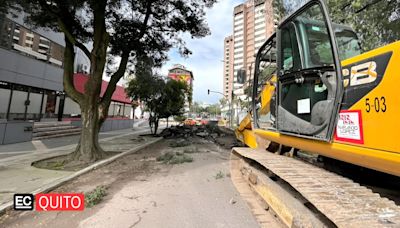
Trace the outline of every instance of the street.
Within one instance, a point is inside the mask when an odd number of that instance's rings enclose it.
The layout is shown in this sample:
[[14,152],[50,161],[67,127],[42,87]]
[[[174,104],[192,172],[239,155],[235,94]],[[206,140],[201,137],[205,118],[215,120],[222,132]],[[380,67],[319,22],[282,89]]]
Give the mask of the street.
[[200,0],[164,0],[62,1],[2,0],[0,6],[0,227],[52,228],[89,227],[151,227],[251,227],[400,227],[400,147],[398,143],[400,124],[400,99],[398,95],[400,51],[400,1],[362,0]]
[[[246,204],[238,194],[230,179],[228,161],[230,150],[200,138],[190,139],[191,144],[184,147],[171,147],[171,143],[176,142],[177,139],[163,140],[136,153],[128,155],[98,169],[83,175],[72,181],[52,191],[55,192],[88,192],[99,186],[106,186],[107,194],[100,203],[91,208],[87,208],[82,212],[33,212],[17,213],[13,211],[9,211],[2,221],[5,227],[111,227],[117,224],[118,227],[258,227],[258,224]],[[193,158],[193,162],[173,165],[156,161],[156,157],[168,152],[183,152]],[[271,216],[271,224],[277,224]]]

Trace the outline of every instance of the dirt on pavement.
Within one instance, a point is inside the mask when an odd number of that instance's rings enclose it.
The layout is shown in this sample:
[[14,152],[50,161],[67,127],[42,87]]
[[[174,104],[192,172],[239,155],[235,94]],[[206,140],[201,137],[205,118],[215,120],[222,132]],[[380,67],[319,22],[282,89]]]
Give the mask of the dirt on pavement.
[[[63,155],[49,158],[33,162],[31,166],[38,168],[54,170],[75,171],[78,171],[91,165],[99,161],[99,160],[94,161],[76,161],[71,158],[72,152],[71,150],[71,154]],[[141,136],[133,138],[127,141],[126,137],[132,137],[130,136],[118,138],[113,140],[113,143],[118,143],[119,145],[123,144],[127,144],[131,145],[140,143],[149,140],[155,136],[149,135],[145,136]],[[104,156],[100,161],[116,155],[117,154],[123,152],[125,148],[120,148],[114,151],[104,151]]]
[[[245,203],[244,203],[235,189],[229,177],[229,149],[217,145],[214,140],[194,135],[186,138],[187,143],[183,146],[171,146],[182,141],[174,138],[163,140],[136,153],[125,156],[107,165],[83,175],[51,192],[89,192],[103,185],[107,194],[99,204],[80,212],[23,212],[9,211],[0,218],[0,227],[109,227],[258,227],[258,224]],[[193,158],[192,162],[172,165],[157,161],[156,158],[167,153],[182,153]],[[221,144],[227,146],[233,140],[231,136],[224,135],[226,142]]]

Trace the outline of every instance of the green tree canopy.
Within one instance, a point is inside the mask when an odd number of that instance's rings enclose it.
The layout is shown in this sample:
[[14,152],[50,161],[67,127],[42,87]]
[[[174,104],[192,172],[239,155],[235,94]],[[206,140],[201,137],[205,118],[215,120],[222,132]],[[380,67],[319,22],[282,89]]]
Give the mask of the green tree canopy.
[[328,0],[330,10],[332,19],[335,23],[347,24],[354,28],[361,42],[361,48],[365,51],[370,50],[389,43],[399,40],[400,34],[400,1],[386,0],[369,0],[365,1],[359,0]]
[[[365,51],[367,51],[392,42],[399,40],[400,34],[400,1],[394,0],[325,0],[328,4],[331,18],[334,23],[350,25],[355,30],[360,40],[361,48]],[[273,0],[273,5],[280,20],[291,14],[308,0]]]
[[149,123],[153,133],[156,134],[157,132],[159,120],[161,118],[168,118],[172,116],[178,116],[183,114],[184,110],[183,110],[188,89],[188,86],[183,82],[170,79],[165,80],[159,75],[153,72],[154,61],[147,57],[142,57],[136,66],[135,78],[129,81],[128,87],[126,89],[128,95],[135,100],[142,100],[150,113]]

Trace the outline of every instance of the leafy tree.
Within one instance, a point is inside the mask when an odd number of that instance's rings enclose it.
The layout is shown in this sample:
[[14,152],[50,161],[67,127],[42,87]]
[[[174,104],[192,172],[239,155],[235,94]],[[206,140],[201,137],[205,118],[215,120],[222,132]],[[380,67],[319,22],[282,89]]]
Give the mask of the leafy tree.
[[202,112],[202,108],[198,102],[194,102],[191,106],[190,108],[190,112],[194,114],[196,115],[194,116],[198,116],[198,114]]
[[179,115],[178,116],[174,116],[174,120],[180,123],[185,122],[183,121],[187,118],[185,116]]
[[204,107],[204,112],[208,113],[210,116],[219,115],[221,113],[221,109],[219,104],[212,104],[210,105],[205,108]]
[[184,112],[185,99],[185,95],[188,91],[188,85],[184,82],[168,79],[164,86],[163,91],[162,89],[163,94],[158,105],[156,106],[155,113],[157,114],[157,118],[155,124],[155,133],[157,132],[158,124],[158,120],[161,118],[166,118],[167,122],[167,128],[168,126],[168,118],[172,116],[178,116],[183,114]]
[[[70,98],[79,104],[82,114],[82,130],[79,143],[71,158],[75,160],[87,161],[101,159],[105,154],[98,142],[98,133],[102,124],[106,120],[112,94],[115,90],[117,82],[123,77],[130,65],[134,64],[137,56],[141,54],[151,55],[158,65],[166,58],[166,52],[173,46],[179,47],[183,55],[191,54],[189,50],[185,48],[184,42],[178,36],[186,31],[194,38],[204,37],[210,33],[205,20],[205,8],[213,5],[217,0],[108,0],[2,0],[0,10],[18,7],[26,12],[26,21],[32,25],[63,33],[65,39],[63,84],[65,91]],[[86,84],[84,94],[77,91],[73,83],[73,69],[75,58],[74,48],[80,49],[90,61],[90,77]],[[110,81],[105,93],[101,94],[102,76],[107,66],[106,72],[110,77]],[[107,63],[115,63],[113,68]]]
[[140,99],[145,105],[150,114],[149,121],[150,127],[153,134],[157,133],[159,118],[168,118],[171,116],[183,114],[183,109],[185,102],[185,95],[188,89],[184,82],[168,79],[164,81],[161,76],[153,72],[152,68],[154,64],[153,60],[147,57],[141,57],[136,66],[136,77],[130,81],[126,90],[129,96],[135,100]]
[[139,57],[139,58],[135,68],[135,78],[131,79],[128,83],[128,87],[126,89],[128,96],[135,100],[140,100],[145,105],[145,109],[150,112],[149,122],[152,133],[153,133],[153,122],[154,117],[152,114],[154,113],[159,101],[161,100],[162,95],[162,91],[164,84],[164,82],[161,77],[153,72],[152,68],[154,64],[153,60],[144,56]]
[[191,86],[187,86],[186,92],[187,100],[189,105],[189,109],[191,107],[193,100],[192,102],[193,98],[193,88]]
[[252,99],[253,90],[253,86],[252,84],[248,84],[248,85],[244,90],[244,94],[245,94],[247,98]]
[[332,18],[335,23],[347,24],[353,27],[357,33],[361,42],[361,48],[365,51],[373,49],[378,47],[398,40],[400,36],[400,1],[386,0],[369,0],[365,1],[359,0],[328,0],[329,5]]
[[306,0],[273,0],[272,3],[273,7],[275,10],[275,14],[277,15],[277,19],[280,20],[284,19],[284,18],[292,13],[298,8],[306,2],[308,1]]
[[[328,4],[331,17],[334,23],[350,25],[356,32],[359,37],[361,44],[361,48],[365,51],[367,51],[392,42],[399,40],[400,34],[400,1],[392,0],[326,0]],[[274,8],[281,19],[290,14],[297,8],[304,4],[307,0],[273,0],[273,4]]]
[[224,97],[220,99],[219,102],[219,104],[222,106],[226,106],[224,105],[228,104],[227,98]]

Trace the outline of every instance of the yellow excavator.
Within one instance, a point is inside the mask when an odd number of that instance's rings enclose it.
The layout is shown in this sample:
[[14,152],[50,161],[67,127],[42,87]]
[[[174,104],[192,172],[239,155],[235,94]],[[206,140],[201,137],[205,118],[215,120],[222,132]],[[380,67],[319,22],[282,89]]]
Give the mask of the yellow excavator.
[[[400,95],[396,94],[399,86],[400,42],[395,42],[367,52],[362,53],[356,33],[349,26],[332,23],[325,2],[321,0],[311,0],[287,18],[277,27],[277,31],[263,44],[256,55],[251,110],[235,131],[237,138],[248,147],[234,147],[231,154],[231,174],[233,182],[238,189],[248,200],[255,214],[261,215],[260,210],[269,208],[287,227],[400,227],[400,207],[393,202],[346,178],[302,161],[272,152],[290,148],[320,155],[399,177],[400,173],[400,145],[397,141],[400,137]],[[265,204],[261,209],[254,202],[250,193],[254,193]],[[261,216],[260,224],[268,226],[265,222]]]

